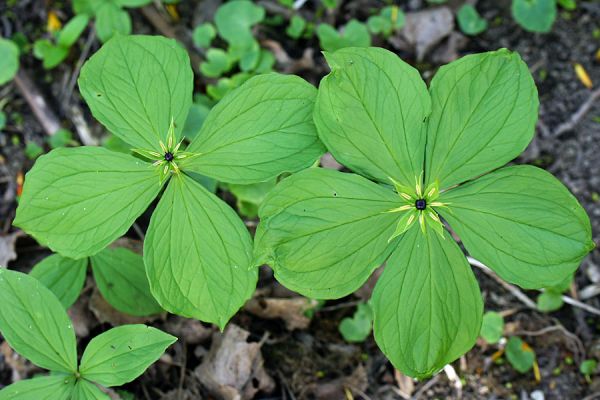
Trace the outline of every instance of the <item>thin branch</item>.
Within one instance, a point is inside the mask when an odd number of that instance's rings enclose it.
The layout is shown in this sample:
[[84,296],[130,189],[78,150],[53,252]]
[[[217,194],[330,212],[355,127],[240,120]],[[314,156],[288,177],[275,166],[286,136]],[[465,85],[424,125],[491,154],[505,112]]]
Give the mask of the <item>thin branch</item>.
[[596,101],[600,98],[600,87],[590,94],[589,98],[585,101],[575,113],[566,121],[561,124],[553,131],[552,136],[558,137],[568,131],[572,130],[576,125],[580,123]]
[[54,135],[61,127],[60,121],[56,114],[50,107],[40,91],[25,71],[21,69],[17,74],[14,79],[17,88],[26,101],[45,132],[49,136]]

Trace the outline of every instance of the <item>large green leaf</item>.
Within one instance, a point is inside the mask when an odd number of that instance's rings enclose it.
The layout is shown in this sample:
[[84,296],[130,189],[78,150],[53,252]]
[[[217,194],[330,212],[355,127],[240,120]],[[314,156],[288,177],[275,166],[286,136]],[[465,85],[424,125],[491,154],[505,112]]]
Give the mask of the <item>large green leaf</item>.
[[152,293],[165,310],[179,315],[217,324],[222,328],[232,316],[252,294],[256,286],[257,269],[250,269],[252,254],[252,243],[250,235],[242,221],[230,207],[191,178],[182,173],[172,178],[152,217],[144,245],[144,259]]
[[111,400],[110,396],[99,389],[97,385],[84,379],[79,379],[76,384],[73,394],[72,400]]
[[374,290],[371,301],[374,309],[374,335],[377,343],[395,367],[408,375],[419,378],[427,377],[462,355],[474,345],[480,331],[483,311],[483,304],[477,282],[463,254],[449,234],[444,239],[431,231],[425,236],[415,224],[403,237],[397,249],[388,260],[387,265]]
[[449,210],[439,210],[459,236],[471,255],[491,268],[506,280],[526,288],[539,288],[553,286],[564,280],[578,267],[581,260],[593,247],[589,218],[578,202],[560,182],[549,173],[539,168],[524,165],[504,168],[441,194],[440,201],[450,203]]
[[92,339],[86,348],[82,357],[79,371],[82,377],[107,387],[120,386],[133,380],[143,373],[150,365],[159,359],[166,349],[178,339],[157,329],[143,325],[124,325],[105,332]]
[[37,377],[30,379],[18,381],[0,390],[0,400],[71,400],[71,396],[75,386],[75,380],[74,376],[69,376],[62,374],[55,374],[50,376]]
[[321,81],[315,111],[315,122],[321,139],[338,161],[362,175],[387,183],[391,177],[404,184],[413,186],[416,178],[422,173],[425,142],[425,118],[430,113],[431,104],[426,87],[418,72],[391,52],[378,48],[347,48],[325,56],[333,71]]
[[47,288],[51,290],[65,308],[69,308],[77,299],[84,285],[85,281],[88,261],[87,258],[76,260],[64,257],[58,254],[54,254],[45,258],[33,267],[30,273],[30,275],[42,282]]
[[75,259],[93,255],[127,231],[131,225],[157,195],[160,190],[158,174],[150,165],[131,156],[115,152],[99,147],[85,147],[74,148],[58,148],[39,158],[26,177],[23,192],[14,223],[33,236],[42,244],[63,255]]
[[156,36],[117,36],[108,42],[88,60],[82,69],[79,81],[80,90],[94,116],[114,134],[136,148],[160,150],[159,141],[166,142],[169,125],[174,118],[177,135],[183,127],[192,101],[193,74],[187,53],[176,41]]
[[512,53],[504,48],[497,51],[467,56],[440,68],[432,80],[430,91],[432,98],[432,112],[428,122],[426,161],[427,182],[432,182],[439,178],[441,188],[446,188],[502,166],[519,155],[529,143],[534,135],[538,106],[537,90],[528,68],[517,53]]
[[106,249],[98,253],[91,258],[93,272],[96,283],[102,295],[113,307],[122,312],[136,316],[145,316],[159,313],[163,311],[151,294],[142,256],[124,248],[117,248],[113,249]]
[[55,295],[38,280],[30,276],[19,272],[0,269],[0,331],[3,337],[13,349],[36,365],[49,370],[73,373],[77,370],[77,358],[75,332],[65,310]]
[[352,292],[362,285],[374,269],[381,265],[391,251],[395,241],[390,244],[388,240],[394,232],[399,214],[385,212],[399,206],[400,199],[394,192],[357,175],[322,169],[309,169],[286,178],[271,191],[259,209],[260,223],[257,231],[255,249],[256,263],[267,263],[274,268],[276,279],[287,287],[310,298],[339,298]]
[[211,110],[196,138],[189,147],[188,151],[201,153],[201,156],[193,158],[189,162],[182,164],[182,168],[194,171],[217,179],[224,182],[246,184],[264,181],[274,178],[283,172],[293,172],[311,166],[325,150],[319,141],[312,119],[314,102],[317,91],[313,86],[296,76],[287,76],[273,73],[257,76],[250,79],[237,89],[231,92]]

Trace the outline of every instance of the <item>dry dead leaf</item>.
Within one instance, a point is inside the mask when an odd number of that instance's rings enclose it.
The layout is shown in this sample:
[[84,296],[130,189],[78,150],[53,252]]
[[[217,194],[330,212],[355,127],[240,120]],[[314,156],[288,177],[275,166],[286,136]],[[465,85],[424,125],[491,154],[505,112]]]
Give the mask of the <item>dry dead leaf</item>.
[[244,309],[253,314],[261,318],[268,319],[275,319],[279,318],[284,320],[288,330],[300,329],[304,329],[308,327],[311,320],[305,315],[308,310],[312,309],[319,304],[316,300],[298,296],[293,298],[253,298],[246,303]]
[[248,342],[248,332],[233,324],[229,324],[224,333],[214,333],[213,342],[210,350],[200,366],[195,369],[195,374],[206,389],[212,394],[223,400],[248,400],[253,398],[258,391],[269,393],[274,390],[275,384],[273,380],[265,371],[263,365],[264,361],[260,349],[262,344],[255,342]]
[[177,337],[181,340],[186,342],[187,344],[194,345],[201,343],[209,339],[215,330],[213,328],[204,326],[201,322],[197,320],[173,316],[168,319],[165,324],[165,330]]
[[577,63],[574,66],[575,72],[578,78],[581,82],[586,88],[590,89],[593,87],[593,83],[587,72],[581,64]]
[[9,234],[4,235],[0,235],[0,267],[6,267],[10,261],[16,260],[17,256],[15,250],[16,240],[23,235],[23,231],[16,231]]
[[394,377],[399,391],[401,396],[407,399],[411,398],[414,391],[414,383],[412,378],[405,375],[398,370],[394,370]]
[[368,386],[368,379],[366,370],[362,364],[359,364],[358,366],[351,375],[339,378],[326,382],[312,384],[308,391],[318,400],[323,400],[346,399],[346,394],[348,389],[356,398],[367,390]]
[[406,14],[406,20],[405,25],[400,32],[401,38],[409,44],[414,50],[418,61],[422,61],[428,52],[454,31],[454,17],[452,11],[447,7],[437,7],[435,8],[417,12],[410,12]]

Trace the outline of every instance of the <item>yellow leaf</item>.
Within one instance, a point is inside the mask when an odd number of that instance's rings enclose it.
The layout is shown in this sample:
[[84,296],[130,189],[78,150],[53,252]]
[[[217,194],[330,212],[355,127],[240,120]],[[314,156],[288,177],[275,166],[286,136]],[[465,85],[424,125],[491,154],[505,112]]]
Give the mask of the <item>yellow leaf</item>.
[[180,17],[176,7],[175,4],[168,4],[165,6],[167,11],[171,17],[174,21],[179,21]]
[[52,33],[59,31],[62,27],[62,24],[57,15],[54,11],[50,11],[48,12],[47,23],[47,30]]
[[584,86],[589,89],[592,88],[593,84],[587,72],[583,66],[581,64],[577,63],[574,67],[575,68],[575,72],[577,76]]

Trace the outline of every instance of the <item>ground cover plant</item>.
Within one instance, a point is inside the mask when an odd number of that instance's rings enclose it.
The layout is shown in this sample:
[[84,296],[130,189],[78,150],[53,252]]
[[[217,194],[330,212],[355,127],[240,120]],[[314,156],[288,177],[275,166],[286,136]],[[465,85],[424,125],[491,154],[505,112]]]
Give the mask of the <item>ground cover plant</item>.
[[258,264],[265,262],[273,267],[278,282],[310,298],[336,299],[356,291],[376,268],[387,260],[387,265],[374,290],[371,301],[374,315],[374,336],[381,349],[399,370],[413,377],[426,378],[470,349],[480,333],[483,305],[478,284],[463,253],[439,217],[444,218],[472,256],[489,266],[502,278],[525,288],[540,288],[557,285],[572,275],[584,256],[594,247],[588,215],[566,188],[548,172],[528,165],[502,167],[521,153],[533,137],[538,107],[537,90],[528,69],[518,55],[505,49],[464,57],[439,69],[428,89],[416,70],[390,52],[379,48],[349,48],[325,55],[332,71],[320,83],[314,118],[321,139],[333,156],[355,174],[316,168],[303,171],[283,180],[267,197],[259,211],[260,223],[255,240]]
[[[0,4],[0,265],[35,278],[55,295],[69,319],[54,318],[74,327],[78,361],[95,338],[108,338],[100,354],[110,354],[120,327],[146,324],[178,338],[158,359],[133,381],[113,386],[82,379],[74,391],[81,362],[70,363],[69,373],[40,367],[40,359],[5,336],[0,322],[0,398],[88,398],[182,400],[209,398],[328,400],[332,399],[471,398],[588,399],[599,391],[600,252],[596,249],[563,281],[534,290],[498,277],[495,259],[484,264],[472,256],[469,245],[444,215],[452,210],[431,206],[443,197],[502,168],[446,188],[439,186],[440,196],[424,204],[446,227],[423,214],[427,233],[446,246],[462,248],[449,272],[463,271],[464,253],[478,284],[485,310],[474,347],[431,377],[414,379],[395,367],[377,345],[392,328],[381,330],[382,313],[408,326],[410,309],[394,302],[424,292],[448,286],[447,274],[420,289],[430,268],[417,267],[416,256],[429,257],[418,249],[386,259],[355,292],[336,299],[311,299],[283,287],[266,264],[250,272],[257,289],[221,331],[218,326],[166,312],[152,294],[141,249],[151,227],[168,239],[150,241],[181,255],[173,265],[164,265],[165,285],[182,284],[189,292],[175,293],[173,298],[209,311],[211,295],[225,308],[225,299],[239,300],[220,288],[199,300],[204,275],[225,287],[239,266],[225,259],[251,248],[247,241],[259,226],[258,210],[271,190],[286,183],[291,168],[265,179],[233,182],[190,169],[181,159],[175,162],[178,172],[169,172],[160,141],[166,146],[172,129],[179,156],[201,157],[202,148],[189,152],[201,133],[211,132],[211,144],[219,148],[220,131],[237,138],[263,118],[270,122],[283,114],[273,101],[266,103],[259,118],[250,100],[258,90],[238,88],[256,75],[273,71],[300,76],[314,88],[332,70],[323,54],[350,47],[384,47],[415,68],[429,87],[439,68],[461,57],[506,47],[521,54],[539,90],[539,118],[532,141],[511,164],[530,164],[550,172],[568,188],[590,215],[594,242],[599,243],[600,205],[598,170],[600,163],[600,7],[596,0],[412,1],[392,3],[378,0],[227,0],[219,1],[79,0],[56,2],[8,0]],[[126,232],[92,255],[73,258],[56,253],[12,223],[20,203],[19,216],[31,206],[23,197],[50,157],[57,166],[80,147],[98,149],[145,168],[160,190],[142,206],[140,187],[150,180],[129,184],[134,172],[122,172],[113,160],[90,165],[73,159],[62,167],[80,176],[80,164],[87,169],[75,185],[51,185],[63,198],[81,198],[90,188],[102,192],[97,182],[111,179],[123,204],[139,205],[140,213],[110,220],[110,226]],[[399,223],[415,215],[416,201],[403,203],[392,180],[365,177],[394,195],[393,228],[388,227],[394,252],[422,228],[415,216],[406,232]],[[480,224],[474,212],[465,223],[498,231],[512,256],[534,253],[540,256],[557,247],[536,232],[515,251],[507,239],[516,231],[503,224]],[[266,133],[271,141],[259,151],[251,145],[242,160],[238,151],[266,136],[242,142],[220,154],[245,177],[244,165],[280,151],[273,143],[290,144],[278,135]],[[325,260],[329,238],[348,252],[378,225],[365,222],[354,233],[325,235],[311,256]],[[143,48],[118,40],[131,33],[166,36],[174,51],[163,54],[160,46],[147,48],[159,59],[135,63]],[[65,225],[81,217],[98,208],[88,201],[55,213],[63,243],[83,235],[95,238],[102,230],[70,235]],[[221,208],[188,201],[199,190],[223,208],[244,235],[218,237]],[[360,172],[346,161],[327,153],[304,164],[327,168],[335,177]],[[210,111],[239,91],[238,101],[210,117],[211,125],[250,106],[242,121],[205,126]],[[165,217],[169,223],[155,224],[168,208],[166,194],[185,178],[193,180],[172,203],[173,215],[194,217],[190,219]],[[171,94],[158,88],[167,82],[170,90],[190,81],[191,103],[181,101],[170,111]],[[104,120],[119,118],[90,107],[91,102],[116,100],[113,107],[126,117],[109,127]],[[351,207],[314,213],[315,222],[359,213],[363,204]],[[126,132],[136,128],[156,145],[135,145],[112,132]],[[412,256],[401,294],[389,279]],[[392,116],[393,91],[386,92],[370,77],[371,88],[383,93],[381,105]],[[11,275],[17,289],[36,299],[37,287],[22,282],[22,275]],[[390,310],[380,307],[374,332],[374,291],[378,283],[387,287],[378,300]],[[398,340],[401,352],[390,346],[385,350],[392,360],[410,356],[406,342]],[[21,298],[8,292],[12,302],[3,301],[10,322],[27,317],[11,314]],[[426,339],[429,310],[422,304],[423,313],[414,316]],[[467,109],[477,89],[459,91],[459,104]],[[46,349],[25,324],[22,331],[34,349]],[[105,215],[114,214],[113,198],[97,201]],[[362,115],[348,102],[340,122]],[[479,193],[458,205],[481,209]],[[416,180],[406,182],[394,177],[401,190],[416,190]],[[361,135],[354,143],[363,151],[373,136]],[[448,324],[467,314],[446,313]],[[380,165],[386,148],[370,159]],[[510,79],[488,79],[495,88]],[[172,68],[172,64],[189,65],[192,72]],[[512,211],[520,208],[521,200],[506,204]],[[83,65],[87,83],[77,85]],[[78,158],[99,161],[95,152]],[[317,91],[310,87],[308,98],[314,103]],[[477,330],[467,323],[464,338]],[[456,151],[476,141],[457,142]],[[338,278],[350,278],[355,264]],[[289,222],[290,233],[304,225]],[[472,124],[485,126],[484,119],[473,118]],[[34,305],[44,313],[47,300]],[[523,187],[523,194],[535,190],[534,184]],[[485,190],[491,200],[495,184]],[[543,214],[544,200],[533,218]],[[46,206],[58,197],[51,192]],[[378,251],[367,243],[363,251]],[[157,265],[167,258],[153,257]],[[122,221],[132,218],[129,229]],[[298,264],[306,251],[301,247]]]
[[40,157],[26,178],[21,200],[14,223],[59,254],[75,259],[93,256],[126,232],[134,221],[164,189],[151,221],[144,247],[144,259],[152,293],[160,305],[169,312],[214,323],[222,327],[253,293],[257,278],[256,270],[251,269],[252,244],[250,235],[236,213],[188,174],[193,172],[234,184],[247,184],[269,180],[284,172],[297,170],[311,165],[323,152],[312,121],[312,112],[316,89],[300,78],[273,74],[262,75],[249,80],[211,110],[197,136],[184,150],[180,134],[191,104],[192,90],[192,72],[187,54],[178,44],[165,38],[142,36],[117,36],[109,42],[84,65],[79,80],[80,90],[94,114],[111,132],[134,148],[139,158],[98,147],[61,148]]
[[71,400],[109,400],[109,396],[98,387],[120,386],[138,377],[144,370],[161,356],[165,349],[175,342],[176,338],[157,329],[143,325],[124,325],[107,331],[93,338],[87,346],[78,365],[76,337],[72,324],[60,301],[39,280],[22,273],[0,269],[0,332],[13,349],[41,368],[51,371],[51,374],[17,382],[0,390],[0,400]]

